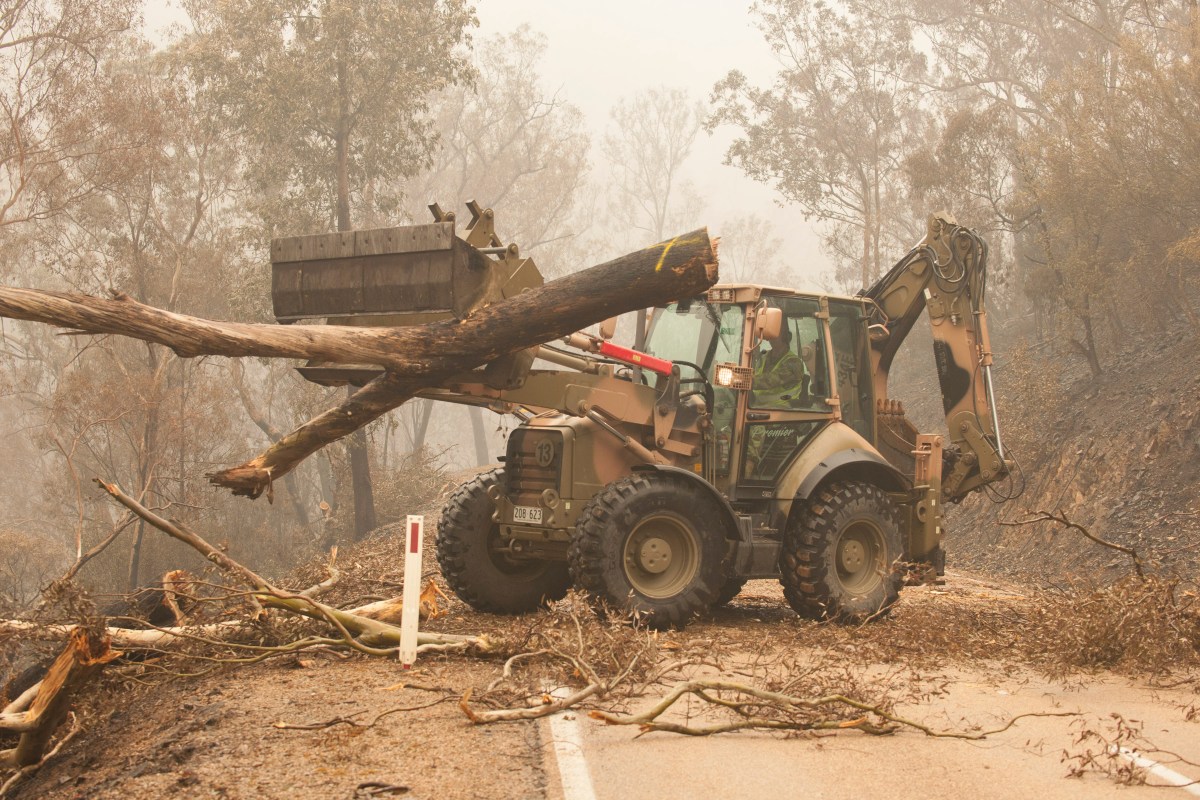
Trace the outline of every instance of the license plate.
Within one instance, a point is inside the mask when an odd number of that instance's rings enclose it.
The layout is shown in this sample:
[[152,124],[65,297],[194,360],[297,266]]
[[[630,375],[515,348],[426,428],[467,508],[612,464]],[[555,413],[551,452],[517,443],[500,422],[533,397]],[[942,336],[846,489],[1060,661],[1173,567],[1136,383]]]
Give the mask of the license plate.
[[513,522],[542,523],[542,507],[518,506],[513,506]]

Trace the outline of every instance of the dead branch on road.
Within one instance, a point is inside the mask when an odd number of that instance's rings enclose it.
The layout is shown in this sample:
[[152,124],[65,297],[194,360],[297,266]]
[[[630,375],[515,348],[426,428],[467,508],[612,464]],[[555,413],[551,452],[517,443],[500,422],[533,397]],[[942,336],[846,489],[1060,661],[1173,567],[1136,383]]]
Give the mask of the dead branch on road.
[[[565,599],[553,605],[536,630],[531,630],[528,643],[533,647],[513,654],[505,661],[499,677],[492,681],[482,693],[480,700],[490,702],[500,699],[499,707],[481,709],[471,703],[474,691],[467,690],[458,706],[473,724],[535,719],[578,706],[592,699],[614,695],[629,696],[635,693],[634,686],[654,670],[658,653],[658,639],[647,629],[611,613],[606,621],[594,614],[587,598],[573,591]],[[581,681],[584,685],[550,694],[545,687],[566,687]],[[516,680],[518,667],[523,670],[520,681]]]
[[340,725],[346,725],[362,729],[371,728],[382,719],[393,714],[426,709],[441,704],[453,698],[450,694],[427,703],[411,706],[396,707],[379,712],[370,722],[362,723],[354,719],[368,712],[365,710],[334,718],[323,722],[294,724],[280,721],[272,724],[273,728],[281,730],[297,730],[304,731],[321,730]]
[[[641,714],[623,716],[599,710],[589,711],[589,716],[613,725],[637,725],[643,733],[660,731],[692,736],[704,736],[740,730],[829,731],[854,729],[873,735],[889,735],[903,728],[915,729],[930,737],[978,740],[1008,730],[1019,720],[1026,717],[1075,716],[1073,712],[1032,713],[1015,716],[999,728],[981,732],[939,731],[919,722],[898,715],[886,705],[868,703],[843,694],[832,694],[807,698],[778,693],[747,684],[722,680],[692,680],[679,683],[664,697]],[[735,714],[735,719],[702,726],[689,725],[661,719],[677,702],[691,695],[708,704]]]

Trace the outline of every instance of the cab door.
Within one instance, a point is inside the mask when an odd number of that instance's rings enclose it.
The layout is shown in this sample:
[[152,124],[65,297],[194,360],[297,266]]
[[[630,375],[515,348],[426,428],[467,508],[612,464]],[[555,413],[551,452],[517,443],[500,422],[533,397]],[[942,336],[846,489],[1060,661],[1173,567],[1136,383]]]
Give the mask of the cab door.
[[[776,345],[760,341],[750,353],[750,365],[759,384],[747,391],[742,420],[742,437],[737,484],[739,497],[772,497],[779,477],[817,432],[833,419],[833,409],[827,402],[832,384],[827,356],[826,327],[818,316],[821,306],[816,298],[782,297],[764,297],[767,306],[781,309],[787,352],[781,356]],[[798,377],[794,368],[788,370],[790,384],[779,385],[777,364],[784,359],[804,365]]]

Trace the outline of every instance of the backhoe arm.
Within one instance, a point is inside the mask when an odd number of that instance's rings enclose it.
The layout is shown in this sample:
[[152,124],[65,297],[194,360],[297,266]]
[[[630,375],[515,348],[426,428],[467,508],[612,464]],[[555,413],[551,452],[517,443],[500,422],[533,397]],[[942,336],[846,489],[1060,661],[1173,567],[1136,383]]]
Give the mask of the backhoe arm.
[[863,296],[874,303],[871,322],[871,354],[881,438],[888,454],[902,460],[908,453],[904,466],[911,466],[917,449],[917,430],[904,416],[900,405],[888,398],[889,373],[895,354],[923,311],[928,311],[950,444],[945,448],[941,481],[943,499],[956,500],[1009,473],[999,435],[991,377],[992,360],[985,308],[987,245],[973,232],[956,224],[948,215],[931,216],[925,238]]

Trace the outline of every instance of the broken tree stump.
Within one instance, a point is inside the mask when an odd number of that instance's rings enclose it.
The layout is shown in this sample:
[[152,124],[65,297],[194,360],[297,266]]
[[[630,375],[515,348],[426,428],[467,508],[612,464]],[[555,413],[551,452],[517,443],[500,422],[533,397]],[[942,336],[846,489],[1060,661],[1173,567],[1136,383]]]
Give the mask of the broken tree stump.
[[0,729],[21,733],[17,746],[0,752],[0,768],[23,768],[40,763],[52,735],[66,717],[73,694],[93,676],[102,666],[121,654],[110,649],[108,639],[77,627],[71,632],[66,645],[41,681],[27,709],[19,708],[20,698],[0,715]]

